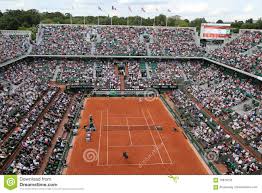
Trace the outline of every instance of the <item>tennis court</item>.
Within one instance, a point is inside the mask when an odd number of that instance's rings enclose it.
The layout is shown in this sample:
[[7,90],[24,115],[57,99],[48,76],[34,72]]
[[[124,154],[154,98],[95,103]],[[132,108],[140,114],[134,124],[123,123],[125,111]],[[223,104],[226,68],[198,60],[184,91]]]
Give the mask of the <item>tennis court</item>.
[[[64,171],[65,174],[208,174],[208,170],[183,134],[182,130],[177,125],[163,105],[160,99],[150,100],[150,101],[145,98],[116,98],[102,97],[100,98],[90,98],[86,99],[80,122],[81,129],[73,141],[73,146],[69,153],[67,162],[68,166]],[[86,130],[81,128],[89,122],[89,115],[93,116],[96,131],[91,133],[91,142],[86,142]],[[123,152],[128,152],[128,159],[123,158]],[[173,131],[173,128],[178,128],[178,131]]]

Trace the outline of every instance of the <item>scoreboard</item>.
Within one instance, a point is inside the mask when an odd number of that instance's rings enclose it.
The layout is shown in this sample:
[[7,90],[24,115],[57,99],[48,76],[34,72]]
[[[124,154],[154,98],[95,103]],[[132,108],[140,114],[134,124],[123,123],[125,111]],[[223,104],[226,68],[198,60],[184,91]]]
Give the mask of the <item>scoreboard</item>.
[[201,26],[201,33],[200,35],[201,39],[208,39],[219,40],[223,40],[231,37],[231,26],[230,24],[226,24],[208,23],[202,23]]

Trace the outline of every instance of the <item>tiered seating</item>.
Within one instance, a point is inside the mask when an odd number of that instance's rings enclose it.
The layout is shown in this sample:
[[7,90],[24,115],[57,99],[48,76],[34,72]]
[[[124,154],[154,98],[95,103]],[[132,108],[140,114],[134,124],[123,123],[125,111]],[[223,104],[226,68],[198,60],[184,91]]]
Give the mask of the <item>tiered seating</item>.
[[127,63],[128,67],[128,73],[126,76],[125,84],[126,84],[125,88],[128,89],[136,89],[134,90],[144,89],[150,86],[148,78],[144,75],[144,77],[141,71],[141,64],[142,66],[142,67],[145,71],[145,64],[144,62],[139,64],[137,61],[130,61]]
[[142,62],[141,62],[139,66],[141,70],[145,71],[146,69],[146,65],[144,61]]
[[[3,69],[3,79],[13,85],[10,89],[13,89],[10,91],[2,91],[2,94],[0,96],[0,108],[1,106],[0,115],[1,120],[0,125],[1,128],[0,133],[0,139],[3,139],[9,131],[13,129],[22,118],[27,115],[36,102],[37,102],[48,89],[48,81],[51,77],[54,70],[54,63],[50,61],[49,65],[45,63],[47,61],[39,59],[31,61],[29,60],[25,60],[21,62],[18,62]],[[44,67],[48,65],[48,68]]]
[[167,28],[156,28],[152,33],[151,35],[153,36],[154,42],[153,44],[150,44],[151,55],[158,56],[166,56],[164,55],[171,56],[169,55],[176,56],[196,56],[200,55],[204,53],[203,50],[196,45],[194,37],[195,37],[195,32],[193,29],[187,28],[175,28],[171,29]]
[[157,62],[150,62],[149,65],[150,63],[151,71],[155,73],[158,67],[158,66]]
[[[0,167],[6,164],[17,147],[21,147],[21,141],[23,148],[5,173],[32,174],[36,172],[63,117],[72,96],[62,93],[54,102],[50,104],[59,89],[48,85],[49,81],[53,79],[56,71],[62,71],[56,78],[62,83],[90,83],[97,89],[120,89],[120,79],[116,65],[122,62],[127,65],[125,84],[126,89],[145,89],[157,85],[168,85],[176,84],[177,80],[186,79],[185,91],[174,91],[172,98],[193,137],[202,145],[203,149],[207,151],[211,150],[216,152],[219,156],[219,162],[226,164],[230,174],[253,174],[261,169],[261,163],[255,163],[256,160],[237,143],[228,136],[214,121],[210,120],[209,116],[199,109],[190,98],[192,96],[218,119],[222,121],[231,130],[255,150],[261,153],[261,106],[257,105],[243,115],[234,108],[251,99],[261,104],[262,96],[261,83],[255,83],[248,79],[241,78],[220,68],[194,60],[152,60],[148,59],[140,60],[92,59],[88,60],[72,59],[27,59],[1,69],[1,78],[9,83],[10,91],[0,88],[0,136],[2,141],[0,147]],[[66,150],[64,145],[68,146],[70,140],[66,137],[59,140],[48,165],[46,172],[52,174],[61,170],[57,167],[64,164],[60,154]],[[76,120],[77,104],[82,102],[83,98],[76,98],[70,113],[68,122],[65,126],[66,134],[76,131]],[[32,132],[34,133],[27,137]]]
[[134,56],[138,55],[143,56],[147,55],[147,52],[144,43],[140,41],[140,36],[143,32],[143,28],[125,27],[118,27],[112,26],[114,27],[108,26],[104,27],[98,26],[100,27],[96,27],[96,29],[101,38],[101,41],[96,45],[97,49],[96,55],[129,55]]
[[99,61],[101,62],[97,63],[97,72],[96,87],[99,89],[113,89],[120,90],[120,79],[119,75],[115,72],[115,68],[112,61]]
[[50,158],[47,166],[45,170],[45,174],[50,175],[56,175],[58,174],[57,171],[58,170],[60,165],[63,160],[63,157],[64,151],[67,145],[67,141],[65,139],[59,138],[58,138],[55,145],[53,152]]
[[182,77],[182,71],[178,65],[176,64],[179,64],[175,61],[163,61],[156,63],[154,62],[149,65],[151,69],[151,85],[175,85],[176,81],[176,79]]
[[13,154],[16,149],[23,139],[32,128],[33,130],[34,125],[37,121],[47,106],[54,96],[57,91],[57,88],[51,88],[47,93],[32,110],[30,114],[22,121],[18,127],[1,146],[0,149],[1,159],[0,166],[1,166],[5,163],[9,156],[9,155]]
[[253,174],[260,174],[261,172],[262,165],[248,152],[241,147],[241,145],[233,140],[229,142],[217,145],[212,148],[212,151],[216,152],[221,158],[226,165],[228,169],[227,175],[228,174],[240,175]]
[[8,173],[21,174],[35,174],[35,173],[39,167],[41,162],[54,135],[67,109],[67,105],[70,103],[70,98],[67,94],[61,93],[56,99],[53,105],[49,109],[33,132],[22,144],[23,147],[19,154],[13,162],[9,167],[6,172]]
[[188,90],[199,102],[216,116],[227,123],[229,128],[232,128],[235,132],[235,133],[241,137],[257,151],[261,153],[261,129],[259,125],[261,125],[261,121],[260,108],[258,107],[249,112],[244,115],[240,115],[237,111],[232,108],[240,104],[241,104],[251,98],[261,101],[262,91],[260,84],[256,85],[251,83],[248,79],[238,79],[240,78],[225,73],[220,69],[214,66],[204,67],[204,68],[200,65],[190,65],[192,66],[187,65],[190,69],[186,74],[192,81],[192,85],[188,87]]
[[195,71],[196,73],[193,78],[194,84],[191,89],[191,93],[207,108],[216,116],[222,115],[225,110],[237,105],[246,100],[248,96],[252,96],[261,98],[261,91],[257,86],[253,85],[248,81],[243,80],[242,83],[239,79],[229,75],[224,74],[223,72],[219,70],[215,67],[207,68],[202,68],[201,66]]
[[33,54],[48,55],[84,55],[91,52],[91,43],[87,40],[87,36],[90,32],[91,34],[90,28],[84,26],[70,25],[41,25],[42,34],[41,41],[39,44],[34,46]]
[[207,56],[211,58],[220,62],[240,69],[257,75],[261,75],[261,71],[262,65],[261,61],[262,53],[260,49],[256,50],[253,55],[247,55],[245,52],[254,47],[257,46],[262,43],[262,31],[245,31],[237,38],[228,43],[223,47],[210,52]]
[[245,115],[241,115],[235,112],[231,112],[229,116],[230,121],[229,126],[235,131],[251,146],[257,151],[261,153],[262,155],[262,140],[261,136],[262,130],[261,132],[262,118],[262,106],[260,105],[260,106],[255,108],[246,114]]
[[60,174],[62,170],[65,165],[66,153],[67,153],[69,149],[69,145],[70,141],[78,128],[77,124],[81,109],[82,105],[83,95],[77,95],[72,104],[72,106],[68,115],[68,120],[66,124],[64,126],[67,133],[67,134],[66,138],[62,138],[60,137],[58,138],[54,148],[52,154],[46,167],[45,170],[44,174],[51,175]]
[[223,130],[217,125],[213,122],[208,119],[203,112],[200,111],[196,106],[182,91],[178,90],[174,91],[170,97],[173,100],[177,107],[180,113],[180,115],[185,121],[186,126],[197,140],[201,143],[203,148],[208,150],[209,149],[214,145],[220,143],[221,143],[225,140],[229,140],[230,136],[226,135]]
[[8,60],[10,60],[16,58],[25,54],[28,50],[30,46],[30,34],[25,32],[23,33],[18,33],[15,31],[0,31],[0,63],[2,63]]
[[35,45],[33,53],[39,55],[91,55],[92,47],[95,55],[114,55],[137,56],[155,55],[160,56],[188,56],[203,55],[203,50],[196,45],[194,35],[195,37],[195,31],[190,28],[166,28],[140,27],[118,26],[95,26],[61,25],[41,25],[40,31],[42,31],[39,45]]
[[218,159],[213,161],[224,164],[227,168],[227,174],[256,174],[261,171],[262,167],[261,163],[257,162],[255,158],[251,156],[249,152],[245,151],[241,145],[237,143],[228,135],[217,125],[213,121],[208,119],[204,113],[199,110],[188,96],[179,90],[172,93],[171,98],[173,100],[179,111],[184,123],[183,127],[192,133],[193,137],[199,142],[207,155],[210,151],[217,153]]
[[70,84],[71,83],[77,83],[81,84],[85,83],[86,84],[92,85],[94,84],[93,73],[93,69],[94,63],[91,62],[93,61],[87,62],[86,62],[82,60],[61,60],[60,62],[60,66],[61,70],[60,75],[57,80],[59,82]]

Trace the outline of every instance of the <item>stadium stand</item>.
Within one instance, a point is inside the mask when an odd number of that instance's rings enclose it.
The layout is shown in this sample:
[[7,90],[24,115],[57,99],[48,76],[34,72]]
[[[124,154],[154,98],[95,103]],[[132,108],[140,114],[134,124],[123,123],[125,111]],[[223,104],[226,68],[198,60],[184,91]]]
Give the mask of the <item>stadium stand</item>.
[[19,153],[19,154],[9,167],[6,169],[12,173],[23,174],[34,174],[38,168],[45,153],[46,153],[47,149],[50,144],[51,140],[54,135],[59,124],[62,119],[67,108],[66,108],[71,98],[65,93],[60,93],[59,95],[49,109],[31,135],[26,138],[26,141],[22,141],[22,148]]
[[[0,166],[2,173],[25,174],[36,174],[40,168],[52,140],[56,141],[47,164],[44,170],[44,174],[59,174],[65,165],[66,152],[69,148],[71,135],[77,131],[76,124],[84,97],[79,92],[75,95],[65,92],[65,85],[85,85],[90,86],[96,90],[145,90],[156,85],[176,85],[182,82],[184,85],[169,94],[180,117],[184,122],[183,126],[186,131],[190,132],[206,153],[212,151],[217,153],[218,157],[217,163],[226,165],[228,174],[255,174],[261,170],[262,164],[242,145],[244,144],[253,150],[261,157],[262,151],[262,111],[261,107],[262,95],[262,86],[260,82],[199,59],[184,60],[164,59],[133,59],[127,58],[123,59],[89,58],[84,59],[76,58],[46,58],[37,56],[44,55],[72,55],[81,56],[85,55],[124,56],[202,56],[206,53],[195,42],[195,30],[190,28],[103,26],[59,25],[40,25],[38,39],[33,46],[33,56],[0,68]],[[257,30],[244,32],[221,48],[211,51],[206,56],[212,59],[260,76],[262,72],[262,32]],[[0,31],[0,49],[3,53],[0,57],[0,63],[13,59],[27,53],[30,46],[30,36]],[[69,110],[68,119],[63,127],[63,136],[54,137],[67,111]],[[237,141],[222,128],[218,120],[235,135],[241,139],[241,143]],[[199,107],[206,109],[210,114]],[[119,70],[119,66],[125,69]]]
[[52,154],[45,168],[44,174],[48,175],[55,174],[59,174],[61,173],[64,166],[66,166],[66,155],[70,147],[70,143],[69,142],[78,129],[78,128],[77,124],[82,104],[81,104],[83,99],[83,95],[79,95],[78,94],[74,100],[68,115],[68,119],[66,124],[64,126],[64,138],[58,137],[54,149],[52,150]]
[[[260,47],[258,46],[262,44],[262,31],[258,31],[254,30],[255,31],[245,31],[236,38],[228,43],[224,46],[222,48],[216,49],[210,52],[208,55],[209,58],[219,61],[219,62],[227,64],[227,65],[241,69],[244,71],[249,72],[256,75],[261,76],[262,72],[262,51]],[[251,55],[247,52],[251,49],[253,49],[256,48]]]
[[[186,91],[174,91],[170,97],[173,100],[184,123],[184,127],[187,128],[201,145],[206,152],[213,151],[219,155],[218,160],[219,163],[223,163],[227,166],[228,174],[245,174],[256,173],[261,170],[261,163],[257,162],[255,158],[251,156],[249,152],[243,149],[241,145],[234,140],[227,134],[223,132],[220,126],[216,124],[213,120],[197,107],[195,103],[191,99],[190,95],[183,93],[185,92],[194,95],[200,104],[201,102],[205,108],[210,109],[212,113],[217,116],[222,116],[222,119],[227,122],[229,127],[233,127],[233,129],[238,129],[238,135],[242,137],[247,143],[261,153],[261,108],[257,107],[242,117],[237,111],[232,110],[231,106],[235,106],[240,102],[248,99],[240,98],[242,97],[237,88],[241,86],[243,90],[241,91],[250,98],[252,96],[257,97],[261,97],[261,89],[256,88],[256,86],[251,84],[247,81],[239,81],[237,77],[228,77],[231,75],[226,75],[221,71],[213,66],[208,67],[204,67],[191,63],[187,76],[192,78],[192,85],[188,87]],[[221,92],[221,87],[226,89]],[[219,85],[219,89],[215,87]],[[231,118],[235,115],[235,119]],[[252,95],[249,95],[251,91]]]
[[203,50],[195,44],[195,33],[194,28],[166,28],[138,27],[116,26],[91,26],[69,25],[40,25],[41,36],[39,44],[34,46],[33,54],[38,55],[107,55],[144,56],[148,55],[167,56],[200,56],[203,54]]
[[83,55],[91,52],[91,43],[87,41],[87,35],[90,31],[91,29],[82,26],[74,25],[50,25],[52,26],[45,25],[41,25],[40,34],[42,34],[42,36],[37,38],[41,39],[34,46],[33,53],[36,53],[40,55]]
[[11,59],[16,58],[25,54],[29,50],[30,46],[30,33],[25,31],[14,31],[2,30],[4,31],[0,31],[0,53],[1,51],[0,59],[0,63],[2,63],[6,61]]
[[65,83],[74,83],[83,84],[94,85],[94,83],[93,81],[95,77],[94,76],[94,65],[91,60],[88,62],[80,60],[81,61],[73,60],[61,60],[58,66],[60,70],[57,79],[58,82]]

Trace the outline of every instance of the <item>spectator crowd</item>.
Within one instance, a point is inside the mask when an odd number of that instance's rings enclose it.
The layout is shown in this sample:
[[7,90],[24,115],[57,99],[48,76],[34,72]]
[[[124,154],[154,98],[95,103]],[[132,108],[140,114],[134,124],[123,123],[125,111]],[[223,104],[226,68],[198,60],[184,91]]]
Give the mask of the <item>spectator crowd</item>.
[[[251,174],[261,171],[261,164],[245,148],[232,138],[213,120],[200,109],[192,98],[213,114],[216,119],[224,121],[226,126],[239,136],[252,148],[262,155],[262,84],[238,75],[231,71],[227,71],[214,65],[195,60],[117,59],[58,59],[28,58],[0,68],[0,168],[5,167],[4,173],[29,174],[35,174],[40,167],[44,158],[73,98],[73,96],[62,91],[56,84],[82,84],[92,86],[96,89],[115,90],[120,90],[123,82],[125,89],[146,89],[155,85],[175,85],[179,82],[184,81],[185,85],[184,89],[175,90],[171,93],[170,97],[179,111],[179,115],[185,120],[184,126],[201,145],[206,152],[212,151],[219,155],[218,161],[226,165],[229,174]],[[195,31],[190,28],[172,28],[97,26],[63,25],[41,25],[37,42],[33,46],[33,54],[40,55],[93,55],[166,56],[201,56],[205,52],[195,44]],[[262,42],[262,31],[246,31],[223,47],[210,52],[208,57],[226,64],[258,75],[262,75],[262,50],[259,46]],[[10,34],[0,31],[0,63],[25,54],[29,48],[29,35]],[[67,139],[61,137],[57,139],[55,147],[47,165],[46,173],[54,174],[61,163],[63,153],[67,143]],[[78,95],[72,104],[65,130],[76,130],[75,126],[76,109],[84,98]],[[234,108],[250,100],[254,100],[258,104],[243,114]],[[11,163],[9,163],[11,155],[15,155]]]
[[17,34],[13,31],[0,31],[0,63],[2,63],[6,61],[11,59],[16,58],[25,54],[28,50],[30,46],[30,39],[29,34]]
[[149,27],[138,27],[116,26],[92,26],[70,25],[41,25],[38,39],[38,43],[34,45],[33,54],[40,55],[115,55],[138,56],[154,55],[155,56],[200,56],[204,53],[202,49],[196,45],[195,39],[196,35],[194,30],[190,28],[169,28],[161,27],[157,28]]
[[214,157],[210,160],[217,164],[221,163],[225,165],[227,169],[226,174],[234,174],[238,175],[243,174],[257,174],[261,173],[262,167],[262,163],[257,161],[254,156],[251,155],[249,151],[245,150],[241,145],[231,138],[231,136],[225,133],[221,127],[203,112],[197,106],[184,92],[180,90],[175,90],[170,96],[174,103],[178,111],[180,116],[183,120],[183,127],[192,134],[192,136],[196,139],[203,149],[206,157],[210,153],[214,154],[215,153]]
[[[258,31],[254,30],[256,31],[245,31],[236,38],[231,41],[220,48],[214,50],[210,52],[207,56],[210,58],[220,62],[228,65],[259,76],[262,76],[262,31]],[[254,49],[251,53],[247,52],[251,49]]]

